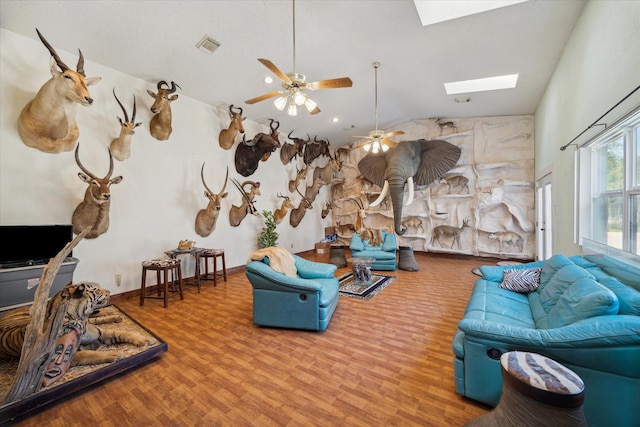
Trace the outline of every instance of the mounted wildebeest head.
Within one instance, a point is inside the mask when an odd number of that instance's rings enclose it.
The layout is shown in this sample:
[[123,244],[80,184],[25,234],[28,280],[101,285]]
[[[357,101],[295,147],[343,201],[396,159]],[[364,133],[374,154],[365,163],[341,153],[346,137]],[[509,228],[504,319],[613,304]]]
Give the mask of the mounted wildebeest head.
[[331,157],[328,140],[318,140],[316,135],[314,138],[314,142],[305,144],[304,152],[303,157],[304,163],[307,165],[311,164],[315,159],[321,156]]
[[171,103],[177,99],[179,95],[168,96],[176,91],[176,89],[181,87],[172,81],[170,89],[167,82],[163,80],[157,83],[157,94],[148,89],[147,92],[154,100],[154,102],[150,109],[154,115],[150,122],[150,133],[154,138],[162,141],[168,139],[172,131],[172,120]]
[[93,104],[93,99],[87,87],[99,82],[101,77],[86,78],[84,68],[84,58],[80,49],[76,72],[69,68],[60,58],[54,49],[36,28],[39,38],[51,54],[50,67],[52,78],[45,82],[36,95],[23,109],[18,120],[18,130],[23,143],[28,146],[49,153],[56,153],[73,150],[79,137],[79,132],[75,117],[77,105],[89,106]]
[[288,138],[293,141],[293,144],[288,144],[284,143],[281,148],[280,152],[280,156],[281,162],[285,165],[290,163],[294,158],[303,156],[304,148],[305,144],[309,142],[311,137],[307,133],[307,138],[306,140],[299,138],[293,137],[290,135],[294,132],[292,131],[288,134]]
[[[266,161],[275,150],[280,147],[277,130],[279,126],[279,122],[271,119],[270,124],[271,134],[257,133],[251,141],[246,141],[246,136],[243,135],[242,143],[238,144],[235,154],[235,164],[237,172],[241,175],[246,177],[252,175],[258,167],[260,161]],[[272,126],[275,122],[276,126]]]

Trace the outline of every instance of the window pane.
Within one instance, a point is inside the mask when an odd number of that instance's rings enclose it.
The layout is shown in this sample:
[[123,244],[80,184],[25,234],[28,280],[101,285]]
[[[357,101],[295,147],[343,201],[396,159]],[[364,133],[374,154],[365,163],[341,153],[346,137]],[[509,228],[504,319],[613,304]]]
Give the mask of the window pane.
[[624,139],[621,137],[607,144],[607,167],[606,174],[607,178],[606,189],[608,191],[622,189],[623,187],[624,173]]
[[640,240],[640,195],[632,195],[630,201],[631,213],[630,236],[630,252],[640,255],[640,248],[639,244]]
[[640,186],[640,125],[635,128],[635,142],[636,140],[635,149],[635,180],[633,184],[635,186]]
[[593,199],[594,215],[594,236],[593,240],[619,249],[623,249],[622,226],[622,217],[623,213],[622,206],[622,197],[618,195],[616,196],[602,196]]

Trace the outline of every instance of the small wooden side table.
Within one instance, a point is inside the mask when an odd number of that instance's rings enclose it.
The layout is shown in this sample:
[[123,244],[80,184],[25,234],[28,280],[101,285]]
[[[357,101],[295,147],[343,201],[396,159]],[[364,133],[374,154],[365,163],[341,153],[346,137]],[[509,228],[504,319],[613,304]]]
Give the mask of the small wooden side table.
[[195,247],[187,250],[174,249],[164,252],[168,257],[172,259],[176,259],[180,255],[188,254],[192,255],[195,259],[195,268],[194,277],[187,279],[183,279],[183,285],[193,285],[197,286],[198,293],[200,293],[200,254],[204,249]]

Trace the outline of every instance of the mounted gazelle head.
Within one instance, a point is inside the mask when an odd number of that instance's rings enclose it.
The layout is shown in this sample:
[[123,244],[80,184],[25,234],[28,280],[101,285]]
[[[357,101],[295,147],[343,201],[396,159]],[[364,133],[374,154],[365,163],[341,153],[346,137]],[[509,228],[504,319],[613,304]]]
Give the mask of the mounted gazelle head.
[[86,238],[94,238],[106,232],[109,226],[110,190],[110,185],[120,183],[124,177],[120,176],[111,179],[114,166],[113,157],[109,151],[110,164],[108,172],[104,178],[99,178],[82,165],[79,158],[79,143],[75,151],[75,159],[78,166],[82,172],[77,174],[81,180],[89,185],[85,193],[84,199],[75,209],[72,216],[72,222],[76,235],[88,226],[92,226],[91,231],[87,234]]
[[172,116],[170,103],[177,99],[179,95],[168,96],[176,91],[176,89],[181,87],[172,81],[170,88],[166,81],[163,80],[157,83],[157,94],[148,89],[147,92],[155,101],[150,108],[151,112],[155,114],[150,123],[150,132],[153,137],[159,140],[167,140],[172,132],[171,122]]
[[121,117],[117,117],[121,127],[120,133],[118,137],[112,140],[110,147],[110,151],[117,160],[122,161],[128,159],[131,153],[130,147],[131,145],[131,137],[135,132],[135,128],[141,125],[141,122],[135,123],[136,111],[136,105],[135,94],[133,97],[133,105],[131,121],[130,121],[126,110],[118,98],[113,88],[113,94],[124,115],[124,122]]
[[20,114],[18,128],[20,136],[25,145],[29,146],[48,153],[56,153],[73,150],[79,137],[79,132],[75,117],[77,103],[87,107],[93,104],[93,99],[87,87],[100,82],[100,77],[87,78],[84,69],[84,58],[80,49],[76,72],[68,67],[60,58],[53,47],[49,44],[42,34],[36,29],[39,38],[51,54],[50,69],[52,76],[40,89],[34,98],[24,108]]
[[204,176],[204,168],[205,164],[204,161],[201,170],[201,179],[205,189],[204,194],[209,200],[207,207],[199,211],[196,217],[195,224],[195,229],[197,234],[203,237],[207,237],[214,230],[220,212],[222,199],[227,197],[229,193],[225,192],[228,179],[228,167],[227,170],[225,180],[220,192],[216,194],[207,186]]

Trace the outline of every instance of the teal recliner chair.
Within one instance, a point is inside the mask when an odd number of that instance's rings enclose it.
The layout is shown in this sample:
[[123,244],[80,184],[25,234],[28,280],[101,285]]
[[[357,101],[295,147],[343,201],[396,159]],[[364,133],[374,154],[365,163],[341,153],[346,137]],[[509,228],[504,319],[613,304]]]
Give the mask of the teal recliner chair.
[[338,280],[334,274],[337,269],[335,265],[315,262],[304,259],[293,254],[297,271],[297,277],[291,277],[273,270],[269,265],[269,260],[267,256],[261,261],[252,261],[246,264],[246,274],[253,288],[253,323],[263,326],[323,331],[326,329],[337,306],[339,285]]
[[381,270],[392,271],[396,270],[397,264],[396,252],[397,246],[397,242],[395,234],[382,231],[383,244],[375,246],[370,245],[368,240],[362,241],[358,233],[354,233],[351,238],[350,248],[352,257],[357,258],[371,258],[375,260],[371,266],[371,270]]

